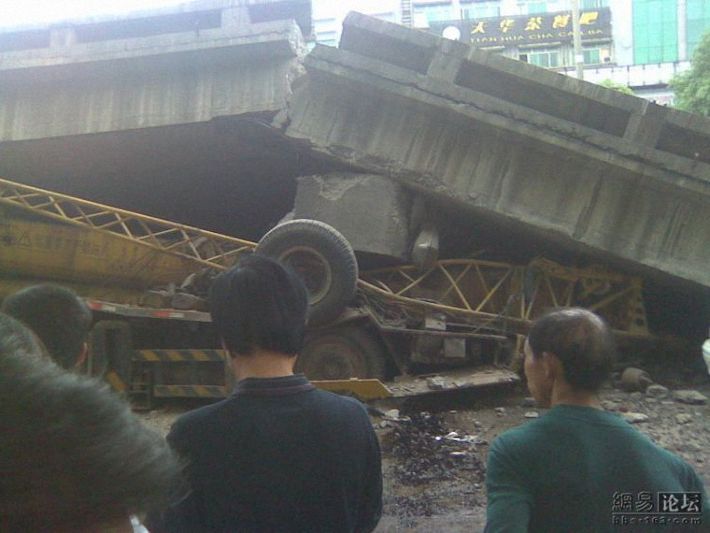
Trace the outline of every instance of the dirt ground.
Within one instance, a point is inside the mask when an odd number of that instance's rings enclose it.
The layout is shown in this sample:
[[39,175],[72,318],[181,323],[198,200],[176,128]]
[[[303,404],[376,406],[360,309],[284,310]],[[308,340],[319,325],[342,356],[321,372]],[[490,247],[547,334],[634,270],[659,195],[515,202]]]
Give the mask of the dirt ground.
[[[490,442],[499,434],[510,428],[533,420],[532,416],[544,414],[544,410],[531,406],[522,387],[441,395],[430,398],[411,400],[403,404],[379,404],[374,406],[372,420],[382,444],[384,485],[384,514],[376,532],[482,531],[485,521],[485,462]],[[623,416],[644,415],[648,418],[633,425],[662,446],[679,455],[692,465],[710,488],[710,404],[690,405],[673,399],[674,390],[691,389],[710,397],[710,381],[696,374],[692,380],[667,380],[668,397],[660,390],[657,398],[640,392],[627,392],[609,387],[603,390],[601,397],[604,408]],[[175,404],[141,415],[147,424],[166,434],[175,416],[194,406]],[[377,410],[386,416],[377,416]]]

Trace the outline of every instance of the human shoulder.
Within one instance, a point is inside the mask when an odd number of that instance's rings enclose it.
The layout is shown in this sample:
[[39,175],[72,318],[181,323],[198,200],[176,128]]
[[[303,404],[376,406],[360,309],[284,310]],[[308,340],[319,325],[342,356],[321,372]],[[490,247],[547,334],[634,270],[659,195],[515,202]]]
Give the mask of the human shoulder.
[[545,432],[544,428],[549,424],[543,415],[542,418],[530,421],[506,431],[494,439],[491,446],[491,451],[501,453],[524,453],[545,437]]
[[208,426],[219,412],[226,406],[230,399],[228,398],[219,402],[193,410],[183,414],[176,419],[172,425],[168,435],[168,439],[172,444],[190,439],[190,436],[194,434],[202,434],[206,426]]

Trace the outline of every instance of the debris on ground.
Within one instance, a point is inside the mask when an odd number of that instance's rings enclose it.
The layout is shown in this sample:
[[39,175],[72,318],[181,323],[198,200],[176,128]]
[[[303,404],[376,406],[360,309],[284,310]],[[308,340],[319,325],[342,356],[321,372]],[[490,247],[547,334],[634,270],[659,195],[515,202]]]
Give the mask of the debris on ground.
[[673,395],[676,401],[683,403],[695,405],[703,405],[707,403],[708,398],[700,392],[693,390],[676,390]]
[[658,384],[652,384],[647,387],[645,392],[647,397],[657,399],[664,399],[668,397],[670,393],[668,388]]
[[622,373],[620,379],[620,385],[622,389],[629,392],[636,391],[645,391],[647,387],[653,384],[653,381],[648,373],[642,369],[634,367],[627,367]]
[[527,418],[532,419],[537,418],[539,417],[539,413],[535,411],[528,411],[530,412],[525,412],[524,417]]
[[627,412],[622,415],[625,420],[632,424],[646,422],[649,420],[649,416],[643,413],[633,412]]
[[433,415],[425,412],[411,415],[408,419],[401,419],[394,428],[392,439],[392,454],[398,461],[394,471],[398,481],[405,484],[414,485],[435,481],[450,479],[463,475],[472,482],[482,482],[485,474],[485,465],[477,448],[483,442],[475,436],[449,430],[444,424],[440,415]]

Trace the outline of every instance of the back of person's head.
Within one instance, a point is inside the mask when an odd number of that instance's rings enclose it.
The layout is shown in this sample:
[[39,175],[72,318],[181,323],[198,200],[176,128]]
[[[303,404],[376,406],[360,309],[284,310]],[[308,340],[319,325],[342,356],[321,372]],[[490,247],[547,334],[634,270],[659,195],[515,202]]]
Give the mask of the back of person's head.
[[113,524],[127,523],[129,516],[162,504],[178,481],[179,465],[162,437],[148,430],[131,412],[127,404],[99,382],[63,370],[50,361],[40,358],[31,336],[20,323],[0,313],[0,474],[0,532],[45,531],[100,531]]
[[585,309],[579,308],[565,308],[551,311],[535,321],[528,335],[528,341],[534,357],[541,357],[544,352],[555,354],[561,363],[566,381],[574,388],[593,392],[597,391],[608,377],[612,367],[615,355],[615,345],[613,335],[608,325],[597,315]]
[[218,334],[230,352],[237,355],[250,355],[257,349],[266,350],[294,356],[299,353],[303,345],[308,307],[308,295],[302,281],[292,272],[276,261],[254,253],[244,258],[233,268],[217,277],[213,283],[210,293],[210,307],[212,319]]
[[92,322],[92,314],[87,305],[71,290],[57,285],[47,284],[33,286],[23,289],[5,299],[1,310],[19,320],[31,329],[43,343],[52,358],[62,367],[68,369],[75,367],[82,353]]

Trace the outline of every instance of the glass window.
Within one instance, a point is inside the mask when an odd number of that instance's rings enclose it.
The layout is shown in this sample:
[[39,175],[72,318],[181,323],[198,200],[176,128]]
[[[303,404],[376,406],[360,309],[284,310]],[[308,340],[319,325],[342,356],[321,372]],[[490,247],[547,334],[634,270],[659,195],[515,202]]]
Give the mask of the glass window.
[[677,6],[675,1],[661,0],[633,0],[633,24],[634,62],[638,64],[672,62],[678,60],[677,33]]
[[532,50],[527,52],[528,62],[534,65],[547,68],[552,68],[560,66],[560,54],[558,50],[542,49]]
[[429,6],[422,6],[416,9],[416,13],[423,13],[428,21],[429,22],[446,21],[455,20],[458,18],[453,13],[451,5],[433,5]]
[[582,0],[580,3],[580,9],[596,9],[608,6],[608,0]]
[[601,50],[598,48],[587,48],[583,50],[584,64],[589,65],[597,65],[602,63],[601,58]]
[[491,17],[496,17],[500,16],[500,1],[488,1],[486,2],[480,2],[473,4],[461,6],[461,18],[467,20]]
[[543,1],[530,1],[527,5],[527,10],[528,14],[539,13],[543,13],[547,12],[547,2]]
[[705,31],[710,31],[710,0],[687,0],[687,47],[688,59],[692,59],[692,54]]

